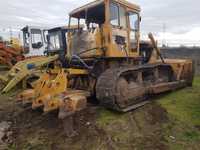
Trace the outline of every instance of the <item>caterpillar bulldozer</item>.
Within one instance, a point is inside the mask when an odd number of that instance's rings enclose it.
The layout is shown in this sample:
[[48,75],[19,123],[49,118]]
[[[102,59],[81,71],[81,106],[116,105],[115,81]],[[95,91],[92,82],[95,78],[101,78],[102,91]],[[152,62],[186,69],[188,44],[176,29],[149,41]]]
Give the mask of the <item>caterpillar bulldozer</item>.
[[62,34],[63,29],[58,29],[58,31],[48,35],[48,52],[51,53],[55,50],[59,49],[59,61],[46,71],[36,83],[33,89],[29,89],[24,91],[17,96],[18,101],[24,104],[31,104],[33,109],[39,108],[43,108],[45,112],[59,110],[59,118],[64,118],[73,114],[78,111],[85,109],[87,105],[87,98],[92,97],[98,101],[100,106],[120,112],[126,112],[145,105],[148,101],[149,96],[181,88],[192,85],[194,70],[192,60],[168,59],[163,58],[152,34],[148,34],[151,42],[147,43],[140,41],[140,27],[141,17],[140,15],[141,9],[138,5],[122,0],[97,0],[72,11],[69,15],[69,22],[68,29],[75,25],[78,29]]

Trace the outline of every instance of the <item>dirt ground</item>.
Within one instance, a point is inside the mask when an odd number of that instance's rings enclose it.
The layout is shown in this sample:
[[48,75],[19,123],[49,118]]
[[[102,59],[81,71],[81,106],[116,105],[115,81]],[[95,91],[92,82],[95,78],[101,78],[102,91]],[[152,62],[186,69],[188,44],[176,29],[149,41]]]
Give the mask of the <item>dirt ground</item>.
[[15,102],[15,96],[19,91],[13,92],[15,93],[4,95],[0,95],[0,122],[6,121],[10,123],[9,134],[3,138],[4,144],[0,149],[6,150],[159,150],[178,149],[199,150],[200,146],[200,133],[198,128],[186,124],[179,121],[168,114],[167,110],[156,101],[154,101],[138,109],[128,113],[122,114],[111,111],[92,105],[88,106],[88,109],[78,113],[74,117],[74,127],[76,130],[76,135],[70,138],[66,136],[66,132],[67,128],[64,125],[63,121],[57,118],[57,111],[49,114],[45,114],[40,110],[32,110],[29,108],[25,108],[19,105]]
[[[9,145],[9,149],[24,150],[77,150],[98,150],[104,150],[138,149],[150,149],[154,150],[157,149],[164,150],[169,148],[165,143],[164,135],[162,133],[162,129],[161,124],[168,121],[168,119],[166,115],[166,111],[156,104],[150,104],[138,110],[124,115],[116,113],[111,112],[94,106],[89,106],[88,109],[81,112],[75,115],[74,119],[77,136],[70,138],[66,136],[64,127],[63,126],[64,124],[62,120],[57,119],[57,113],[43,114],[41,110],[36,110],[34,111],[30,109],[18,108],[12,104],[0,109],[0,120],[6,121],[12,123],[11,129],[12,133],[11,140],[12,141]],[[105,118],[110,116],[112,118]]]

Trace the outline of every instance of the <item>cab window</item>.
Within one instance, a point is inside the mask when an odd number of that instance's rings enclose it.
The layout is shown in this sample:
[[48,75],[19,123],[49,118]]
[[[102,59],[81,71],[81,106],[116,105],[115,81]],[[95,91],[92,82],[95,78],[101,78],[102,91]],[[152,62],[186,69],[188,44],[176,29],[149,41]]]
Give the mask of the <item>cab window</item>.
[[111,25],[116,26],[122,27],[125,28],[127,27],[126,22],[126,12],[124,8],[116,4],[112,3],[110,5],[110,21]]
[[137,13],[133,12],[129,12],[129,16],[130,28],[130,43],[131,49],[132,51],[136,51],[137,49],[137,33],[139,30],[139,15]]
[[119,15],[120,19],[119,17],[120,21],[120,26],[124,28],[128,27],[127,26],[126,23],[126,11],[123,7],[119,7]]
[[31,29],[31,35],[32,47],[37,49],[42,47],[43,45],[42,34],[41,30],[37,29]]
[[138,30],[139,24],[139,19],[138,14],[133,12],[129,12],[129,14],[130,26],[131,30],[136,31]]
[[118,13],[119,9],[118,6],[116,4],[112,4],[111,2],[110,7],[110,20],[111,24],[115,26],[119,26],[119,11]]
[[54,32],[56,33],[49,33],[49,50],[53,50],[52,51],[56,50],[60,50],[61,49],[60,42],[60,33],[58,32]]

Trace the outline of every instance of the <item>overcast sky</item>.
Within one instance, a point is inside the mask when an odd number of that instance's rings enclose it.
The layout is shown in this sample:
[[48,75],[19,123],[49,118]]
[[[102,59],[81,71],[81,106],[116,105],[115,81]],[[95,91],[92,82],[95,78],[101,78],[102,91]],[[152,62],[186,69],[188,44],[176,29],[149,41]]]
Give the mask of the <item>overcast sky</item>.
[[[171,44],[176,43],[181,44],[181,43],[185,44],[189,43],[194,44],[200,44],[200,0],[141,0],[129,0],[129,1],[140,5],[142,9],[142,14],[141,12],[142,20],[141,29],[143,37],[149,32],[153,32],[161,43],[163,38],[163,25],[166,29],[165,38],[167,43]],[[5,0],[1,0],[0,9],[0,35],[7,36],[8,38],[9,32],[9,27],[11,27],[15,35],[17,35],[19,29],[26,25],[34,25],[48,27],[58,26],[67,24],[68,16],[67,14],[72,10],[88,2],[90,2],[93,0]]]

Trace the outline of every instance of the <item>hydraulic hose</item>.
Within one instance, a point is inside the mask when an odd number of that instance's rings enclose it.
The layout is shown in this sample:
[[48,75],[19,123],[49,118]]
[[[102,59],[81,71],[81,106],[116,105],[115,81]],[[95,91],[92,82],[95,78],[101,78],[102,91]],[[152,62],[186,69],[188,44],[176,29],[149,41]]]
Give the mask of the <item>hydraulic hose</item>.
[[88,69],[93,69],[85,63],[84,60],[82,60],[79,56],[75,55],[72,55],[72,59],[75,59],[73,58],[78,59],[78,61],[84,65],[84,67],[86,67]]

